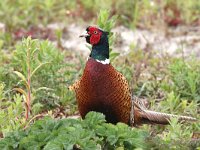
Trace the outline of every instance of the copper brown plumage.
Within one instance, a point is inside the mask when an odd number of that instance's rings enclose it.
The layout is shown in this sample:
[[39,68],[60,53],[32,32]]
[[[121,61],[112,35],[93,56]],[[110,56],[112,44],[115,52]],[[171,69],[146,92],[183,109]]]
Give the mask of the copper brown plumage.
[[84,71],[83,75],[78,83],[73,87],[75,90],[76,94],[76,98],[78,101],[78,106],[80,113],[83,117],[90,111],[96,111],[104,113],[106,115],[106,119],[108,122],[115,123],[120,122],[129,123],[129,119],[131,107],[131,97],[127,82],[123,75],[115,70],[114,67],[109,64],[102,64],[96,61],[92,58],[90,58],[87,63]]
[[179,116],[168,114],[151,111],[147,110],[145,107],[137,97],[132,97],[130,92],[128,83],[124,76],[115,69],[109,62],[109,47],[107,33],[102,30],[91,26],[86,29],[86,33],[80,36],[82,37],[86,37],[86,41],[92,45],[92,50],[89,58],[87,62],[82,76],[80,80],[73,84],[70,89],[75,91],[78,104],[78,108],[81,116],[84,118],[86,114],[90,111],[95,111],[103,113],[106,117],[107,122],[113,123],[122,122],[131,125],[136,125],[144,123],[168,124],[170,117],[176,117],[180,120],[189,120],[193,121],[197,119],[185,116]]

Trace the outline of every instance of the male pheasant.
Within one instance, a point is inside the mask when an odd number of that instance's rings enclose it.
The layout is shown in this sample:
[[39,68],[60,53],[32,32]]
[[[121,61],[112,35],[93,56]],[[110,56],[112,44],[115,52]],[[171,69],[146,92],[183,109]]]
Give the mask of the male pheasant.
[[136,125],[144,123],[168,124],[170,117],[177,117],[181,120],[196,120],[195,118],[184,116],[178,116],[170,114],[156,112],[147,110],[141,102],[136,98],[132,98],[128,83],[124,76],[120,73],[110,64],[109,59],[109,51],[108,32],[103,31],[103,30],[93,26],[89,26],[84,33],[79,37],[85,37],[87,42],[92,45],[92,50],[89,57],[87,62],[82,76],[80,80],[74,83],[74,84],[68,88],[75,91],[76,97],[78,103],[78,107],[81,117],[84,118],[86,114],[90,111],[94,111],[103,113],[106,117],[106,121],[110,123],[116,124],[117,122],[121,122],[125,123],[129,125]]

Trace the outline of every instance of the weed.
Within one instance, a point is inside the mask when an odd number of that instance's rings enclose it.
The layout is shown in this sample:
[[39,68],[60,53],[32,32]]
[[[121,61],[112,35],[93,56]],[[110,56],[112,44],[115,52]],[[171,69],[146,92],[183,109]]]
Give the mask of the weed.
[[200,101],[200,92],[199,94],[200,88],[199,90],[200,84],[200,67],[198,61],[193,58],[193,60],[188,60],[187,62],[181,58],[177,59],[175,59],[169,68],[171,74],[171,78],[173,82],[173,84],[172,86],[174,91],[178,94],[180,94],[181,97],[186,98],[190,100]]
[[14,102],[7,101],[5,94],[4,88],[5,86],[2,82],[0,85],[0,120],[0,134],[1,134],[5,137],[8,133],[9,132],[15,130],[21,129],[21,128],[25,123],[25,119],[22,118],[24,112],[23,105],[22,96],[21,96],[18,94],[14,96],[13,101]]
[[[25,94],[27,98],[26,100],[28,105],[33,105],[33,107],[38,109],[42,107],[48,108],[51,107],[59,106],[63,100],[63,98],[67,98],[66,93],[69,97],[69,91],[68,93],[64,85],[67,79],[70,75],[71,71],[66,69],[70,69],[71,65],[64,62],[64,54],[56,49],[50,42],[46,41],[39,42],[38,40],[32,40],[29,38],[22,40],[22,43],[18,44],[14,53],[12,61],[12,66],[16,69],[15,74],[20,77],[21,81],[17,84],[22,88],[15,88],[18,92]],[[29,94],[33,98],[29,100]],[[39,112],[35,110],[34,110],[33,112]],[[28,110],[30,111],[30,106]],[[66,101],[70,99],[66,99]]]
[[139,129],[133,129],[124,124],[120,123],[115,126],[115,125],[105,123],[105,116],[102,114],[93,112],[89,112],[86,116],[85,120],[66,119],[58,120],[52,119],[49,117],[43,119],[35,122],[34,125],[29,128],[25,131],[17,131],[9,134],[7,137],[0,141],[0,148],[3,149],[9,148],[20,149],[34,148],[41,149],[72,149],[76,147],[80,149],[114,149],[121,148],[126,149],[143,148],[147,147],[144,140],[147,135],[148,134],[143,131]]
[[156,139],[157,147],[157,148],[161,149],[166,149],[166,147],[170,146],[170,149],[189,149],[190,145],[190,140],[187,139],[191,139],[192,135],[192,133],[190,127],[185,127],[181,124],[177,122],[179,121],[175,118],[173,118],[172,120],[171,118],[170,124],[165,130],[162,134],[163,135],[157,135],[162,139]]

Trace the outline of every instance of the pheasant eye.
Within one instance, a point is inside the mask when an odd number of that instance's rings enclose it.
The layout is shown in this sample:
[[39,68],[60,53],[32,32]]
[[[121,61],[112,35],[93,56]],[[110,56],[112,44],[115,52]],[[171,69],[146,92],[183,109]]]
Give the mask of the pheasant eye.
[[97,34],[99,32],[95,31],[94,30],[94,34]]

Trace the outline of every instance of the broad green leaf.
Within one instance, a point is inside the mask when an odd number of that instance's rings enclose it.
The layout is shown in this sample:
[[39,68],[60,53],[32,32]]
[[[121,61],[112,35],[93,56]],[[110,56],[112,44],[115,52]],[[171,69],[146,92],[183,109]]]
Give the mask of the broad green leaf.
[[92,127],[94,127],[99,124],[105,122],[105,116],[101,113],[94,112],[90,112],[85,116],[85,120],[82,122],[86,123],[84,124],[91,128]]
[[60,145],[62,144],[56,143],[53,141],[49,141],[51,142],[48,142],[46,146],[45,146],[43,150],[63,150],[62,146]]

